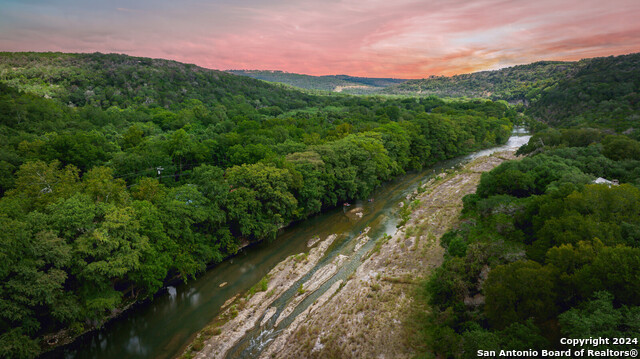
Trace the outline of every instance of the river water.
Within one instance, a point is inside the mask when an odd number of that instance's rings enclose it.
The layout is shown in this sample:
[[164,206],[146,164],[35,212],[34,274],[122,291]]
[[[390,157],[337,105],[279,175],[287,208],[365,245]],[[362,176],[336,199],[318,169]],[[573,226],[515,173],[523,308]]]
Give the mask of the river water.
[[[140,304],[120,317],[108,323],[100,330],[82,337],[73,344],[50,353],[44,357],[74,359],[174,358],[180,354],[197,333],[219,314],[220,308],[227,300],[239,293],[246,291],[268,273],[276,265],[290,255],[308,251],[307,242],[316,236],[322,239],[336,233],[339,237],[327,255],[312,272],[300,281],[305,281],[316,269],[328,262],[338,254],[349,253],[349,259],[331,279],[308,297],[291,314],[276,327],[269,321],[264,328],[253,328],[228,355],[233,358],[253,357],[301,312],[337,280],[346,278],[356,269],[365,253],[372,247],[376,240],[385,234],[393,235],[397,221],[396,214],[399,202],[415,190],[420,183],[445,170],[497,151],[518,148],[531,138],[519,128],[505,145],[442,162],[421,172],[403,175],[379,188],[373,195],[374,202],[355,202],[355,206],[362,207],[364,214],[362,218],[347,215],[345,209],[337,208],[292,225],[280,233],[275,240],[263,242],[241,250],[236,256],[214,267],[196,279],[176,287],[168,287],[163,295],[159,295],[152,301]],[[371,240],[354,253],[355,244],[351,240],[367,227],[371,227],[369,234]],[[280,312],[295,293],[300,284],[292,283],[292,289],[276,299],[275,304]]]

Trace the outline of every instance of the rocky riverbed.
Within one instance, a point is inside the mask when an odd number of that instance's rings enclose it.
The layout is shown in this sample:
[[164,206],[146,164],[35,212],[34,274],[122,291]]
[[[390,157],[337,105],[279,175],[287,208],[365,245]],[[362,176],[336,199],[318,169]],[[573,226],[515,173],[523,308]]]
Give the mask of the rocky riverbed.
[[[442,264],[444,251],[439,244],[439,238],[456,223],[462,206],[462,197],[475,191],[482,172],[489,171],[504,161],[515,158],[513,152],[502,152],[476,159],[460,168],[435,178],[417,190],[407,203],[414,203],[407,221],[394,235],[381,238],[367,253],[362,263],[348,279],[336,281],[272,340],[265,345],[260,358],[320,358],[329,357],[352,358],[407,358],[413,355],[412,344],[407,340],[410,328],[407,322],[414,307],[411,299],[418,280]],[[335,238],[331,236],[316,244],[308,253],[289,257],[275,267],[261,283],[262,287],[226,304],[220,316],[196,338],[186,353],[193,353],[196,358],[222,358],[255,324],[263,324],[277,313],[272,302],[317,265]],[[298,293],[276,319],[278,323],[293,311],[295,307],[336,273],[345,260],[345,256],[338,256],[314,273],[301,287]],[[369,240],[366,230],[354,239],[357,249]]]

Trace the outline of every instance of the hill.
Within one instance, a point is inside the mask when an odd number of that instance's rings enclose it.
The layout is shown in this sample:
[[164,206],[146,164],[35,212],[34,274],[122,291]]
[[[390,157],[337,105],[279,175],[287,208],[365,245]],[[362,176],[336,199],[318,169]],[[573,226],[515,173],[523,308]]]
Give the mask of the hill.
[[637,128],[640,117],[640,53],[625,55],[585,59],[575,62],[539,62],[492,71],[486,71],[449,77],[435,77],[409,81],[383,89],[380,93],[393,94],[448,97],[486,98],[524,104],[526,113],[536,119],[554,126],[565,127],[579,126],[607,128],[619,132],[628,131],[630,135]]
[[532,116],[550,124],[563,127],[587,125],[614,129],[619,132],[628,131],[633,132],[633,128],[638,128],[640,117],[640,53],[621,56],[581,60],[578,67],[568,76],[562,78],[553,86],[544,91],[531,105],[528,111]]
[[554,62],[544,61],[525,65],[521,65],[493,71],[485,71],[448,77],[440,76],[434,76],[424,79],[410,80],[400,84],[388,87],[381,92],[391,94],[420,95],[433,95],[441,97],[462,97],[500,99],[512,102],[525,102],[535,98],[546,88],[553,85],[562,78],[573,74],[581,64],[569,62]]
[[125,108],[137,104],[165,107],[171,107],[187,100],[197,99],[208,105],[223,104],[231,102],[250,102],[253,107],[262,108],[270,106],[279,106],[285,109],[304,107],[310,99],[310,96],[294,90],[242,77],[234,76],[225,72],[207,69],[194,65],[167,60],[136,57],[118,54],[24,53],[0,52],[0,81],[19,90],[50,98],[57,98],[63,103],[78,106],[91,105],[103,108],[114,106]]
[[318,90],[340,92],[352,94],[366,94],[376,92],[386,87],[402,83],[408,80],[402,79],[357,77],[345,75],[337,75],[315,76],[277,71],[247,70],[228,70],[227,72],[237,75],[249,77],[266,81],[282,83],[301,88],[311,90]]

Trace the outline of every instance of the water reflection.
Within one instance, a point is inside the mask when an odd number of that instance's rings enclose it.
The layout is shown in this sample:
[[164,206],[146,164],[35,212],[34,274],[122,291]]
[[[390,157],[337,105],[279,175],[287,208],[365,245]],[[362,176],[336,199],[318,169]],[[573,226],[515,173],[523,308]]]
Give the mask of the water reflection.
[[167,289],[168,294],[170,299],[174,302],[177,295],[177,291],[176,288],[172,286],[168,286]]
[[127,352],[130,354],[138,356],[146,356],[148,352],[148,350],[144,347],[140,341],[140,339],[136,334],[129,339],[129,343],[127,343]]
[[193,305],[197,305],[199,303],[200,295],[199,293],[195,293],[190,296],[190,304]]

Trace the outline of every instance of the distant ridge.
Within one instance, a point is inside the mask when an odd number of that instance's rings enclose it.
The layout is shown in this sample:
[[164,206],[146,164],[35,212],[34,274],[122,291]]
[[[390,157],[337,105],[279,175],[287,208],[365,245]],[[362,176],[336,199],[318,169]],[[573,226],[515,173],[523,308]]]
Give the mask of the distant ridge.
[[381,92],[389,94],[420,95],[426,96],[484,98],[489,98],[495,100],[506,100],[510,102],[524,102],[534,97],[546,88],[558,82],[561,78],[569,76],[577,71],[584,64],[579,62],[541,61],[525,65],[521,65],[495,70],[456,75],[448,77],[442,76],[433,76],[423,79],[409,80],[403,83],[386,88]]
[[408,81],[405,79],[357,77],[346,75],[334,75],[316,76],[292,73],[276,70],[227,70],[226,72],[240,76],[244,76],[266,81],[282,83],[308,90],[318,90],[349,93],[352,94],[364,94],[373,93],[383,89],[389,86],[396,85]]
[[105,109],[115,106],[122,108],[141,105],[171,108],[189,100],[198,100],[207,106],[226,105],[233,107],[240,101],[262,113],[276,114],[304,107],[321,100],[319,96],[299,89],[328,91],[356,94],[396,95],[425,97],[482,98],[524,105],[527,114],[544,122],[558,126],[601,126],[615,129],[620,132],[640,128],[640,53],[625,55],[585,59],[575,62],[543,61],[491,71],[485,71],[448,77],[434,77],[418,80],[358,77],[345,75],[314,76],[275,71],[241,70],[219,71],[174,61],[130,56],[119,54],[87,54],[18,52],[0,52],[0,82],[16,89],[43,97],[57,99],[70,106],[82,106],[89,104]]

